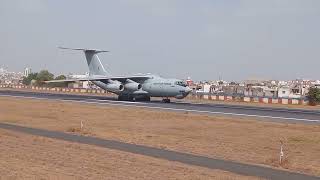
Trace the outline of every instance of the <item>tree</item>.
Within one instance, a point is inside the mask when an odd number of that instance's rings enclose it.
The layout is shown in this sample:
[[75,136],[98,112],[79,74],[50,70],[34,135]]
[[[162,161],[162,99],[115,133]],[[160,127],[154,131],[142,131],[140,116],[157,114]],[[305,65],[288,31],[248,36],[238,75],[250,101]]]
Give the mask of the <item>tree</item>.
[[[52,87],[67,87],[68,85],[68,83],[66,82],[57,82],[53,83],[50,83],[49,86]],[[58,76],[53,80],[65,80],[66,78],[66,76],[64,75],[60,75]]]
[[313,87],[311,88],[310,88],[307,96],[310,105],[314,106],[318,104],[320,104],[320,89],[318,88]]
[[36,84],[40,86],[44,85],[45,84],[44,80],[45,81],[53,80],[54,76],[54,75],[47,70],[42,70],[37,74],[36,79]]
[[24,77],[22,83],[25,85],[30,85],[32,80],[36,80],[38,73],[31,73],[26,77]]
[[60,75],[56,77],[55,80],[65,80],[66,78],[66,76],[64,75]]

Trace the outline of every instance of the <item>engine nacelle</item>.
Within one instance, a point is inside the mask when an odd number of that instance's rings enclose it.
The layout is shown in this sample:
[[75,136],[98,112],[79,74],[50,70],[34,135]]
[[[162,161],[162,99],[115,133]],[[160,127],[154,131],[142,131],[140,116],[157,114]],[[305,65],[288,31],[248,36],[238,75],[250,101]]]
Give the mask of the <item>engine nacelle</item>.
[[108,80],[107,82],[95,81],[93,81],[94,84],[103,89],[108,91],[116,93],[118,92],[122,92],[124,90],[124,86],[121,82],[112,80]]
[[124,85],[124,88],[127,90],[132,91],[136,91],[141,89],[142,87],[142,85],[141,84],[134,81],[128,79]]
[[123,85],[119,82],[111,82],[113,83],[109,83],[105,85],[106,90],[108,91],[115,92],[120,92],[124,90],[124,85]]

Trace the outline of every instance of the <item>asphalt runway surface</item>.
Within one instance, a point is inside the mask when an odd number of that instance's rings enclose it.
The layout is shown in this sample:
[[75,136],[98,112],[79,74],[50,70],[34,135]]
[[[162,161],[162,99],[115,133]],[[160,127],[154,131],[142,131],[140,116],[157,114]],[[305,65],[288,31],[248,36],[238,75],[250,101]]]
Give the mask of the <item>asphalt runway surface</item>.
[[151,157],[174,161],[186,164],[199,166],[214,169],[218,169],[235,173],[243,175],[260,177],[275,180],[319,180],[320,177],[311,176],[272,168],[229,161],[218,159],[210,158],[203,156],[196,155],[168,150],[145,146],[132,144],[110,140],[93,137],[76,135],[72,134],[55,131],[44,130],[3,123],[0,123],[0,128],[4,129],[28,134],[32,135],[39,136],[72,142],[93,145],[105,148],[111,149],[137,154],[143,155]]
[[263,107],[259,107],[240,105],[218,104],[212,104],[179,102],[163,103],[161,101],[141,102],[134,102],[118,101],[116,97],[98,96],[87,95],[65,94],[58,93],[28,92],[22,91],[4,90],[0,90],[0,96],[8,96],[29,98],[58,100],[76,102],[94,104],[109,105],[128,106],[162,110],[173,111],[178,111],[196,113],[203,113],[212,115],[227,116],[232,116],[241,117],[252,118],[271,121],[293,123],[305,123],[320,124],[320,110],[310,110],[302,109]]

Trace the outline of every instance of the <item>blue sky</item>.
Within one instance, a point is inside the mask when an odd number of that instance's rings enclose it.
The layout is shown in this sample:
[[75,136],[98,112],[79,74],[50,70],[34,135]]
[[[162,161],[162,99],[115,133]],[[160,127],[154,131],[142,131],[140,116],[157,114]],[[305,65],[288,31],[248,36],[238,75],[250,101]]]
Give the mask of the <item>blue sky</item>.
[[167,77],[185,78],[189,76],[197,80],[222,78],[228,80],[241,80],[249,78],[282,79],[308,78],[315,79],[320,79],[320,22],[320,1],[316,0],[205,0],[199,1],[186,0],[182,1],[166,0],[153,1],[147,0],[93,0],[89,1],[79,0],[71,0],[67,1],[59,0],[46,1],[36,0],[0,0],[0,66],[7,66],[10,70],[21,71],[27,66],[31,67],[35,72],[41,69],[47,69],[57,74],[70,72],[83,73],[87,71],[87,66],[82,53],[57,50],[57,46],[94,48],[110,50],[110,53],[101,54],[100,58],[108,70],[115,75],[127,75],[137,73],[155,73]]

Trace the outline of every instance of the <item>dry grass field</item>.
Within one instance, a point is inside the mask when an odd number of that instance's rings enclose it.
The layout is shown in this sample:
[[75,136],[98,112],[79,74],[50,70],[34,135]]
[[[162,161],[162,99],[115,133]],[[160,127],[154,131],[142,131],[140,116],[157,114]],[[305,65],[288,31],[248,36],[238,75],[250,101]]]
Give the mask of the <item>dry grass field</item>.
[[7,180],[23,179],[38,180],[70,180],[99,179],[108,179],[112,180],[117,179],[123,180],[148,179],[188,179],[192,180],[197,179],[212,179],[231,180],[235,179],[244,180],[248,179],[251,180],[260,179],[254,177],[242,176],[218,170],[214,170],[163,160],[112,150],[97,147],[93,146],[67,142],[13,132],[4,130],[0,130],[0,179]]
[[[79,133],[103,138],[173,150],[242,162],[282,168],[292,171],[311,174],[320,176],[320,125],[315,125],[293,124],[266,122],[236,118],[218,117],[185,113],[155,111],[138,108],[130,108],[61,102],[52,100],[48,101],[10,98],[0,97],[0,121],[32,127],[62,131],[72,133]],[[280,166],[278,162],[280,140],[284,141],[285,162]],[[80,131],[80,123],[82,120],[84,124],[84,129]],[[1,143],[0,147],[3,148]]]

